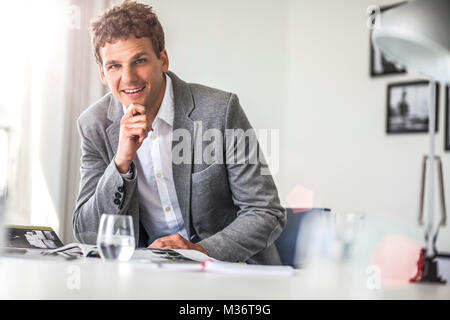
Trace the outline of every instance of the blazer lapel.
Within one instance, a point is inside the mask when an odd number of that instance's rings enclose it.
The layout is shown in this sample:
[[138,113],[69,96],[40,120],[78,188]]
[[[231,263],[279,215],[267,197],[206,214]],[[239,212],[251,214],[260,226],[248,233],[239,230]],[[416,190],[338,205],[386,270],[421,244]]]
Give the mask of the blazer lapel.
[[109,150],[111,151],[109,160],[112,160],[117,151],[119,138],[120,126],[120,121],[123,115],[123,111],[122,106],[119,100],[117,99],[111,94],[110,104],[108,108],[108,112],[107,117],[112,123],[106,128],[106,132],[109,140],[110,146]]
[[[191,178],[193,158],[193,154],[194,122],[188,117],[194,107],[193,98],[189,88],[185,82],[180,79],[173,73],[169,71],[167,74],[169,75],[172,81],[174,96],[174,117],[173,130],[182,129],[188,130],[191,138],[190,150],[183,150],[185,151],[189,151],[190,157],[190,161],[187,163],[175,164],[172,160],[172,167],[174,183],[185,227],[190,239],[191,237],[191,223],[190,218],[191,210]],[[172,150],[180,141],[172,140]]]

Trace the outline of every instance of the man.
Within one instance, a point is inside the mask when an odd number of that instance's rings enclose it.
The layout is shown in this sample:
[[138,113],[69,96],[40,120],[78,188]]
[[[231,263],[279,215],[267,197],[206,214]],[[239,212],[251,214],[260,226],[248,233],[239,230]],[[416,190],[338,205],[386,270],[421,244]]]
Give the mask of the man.
[[[278,252],[273,244],[285,225],[285,211],[280,205],[276,187],[270,174],[261,174],[262,160],[233,163],[227,155],[223,162],[220,147],[215,150],[214,161],[198,160],[197,156],[205,146],[205,141],[198,142],[197,136],[208,130],[215,130],[223,135],[225,149],[235,145],[235,140],[227,139],[224,132],[238,129],[246,131],[251,127],[235,95],[196,84],[187,84],[169,70],[169,60],[164,44],[164,31],[150,6],[126,0],[107,11],[92,24],[93,45],[102,81],[112,91],[87,109],[79,118],[78,125],[82,143],[80,190],[73,218],[74,235],[80,242],[95,243],[101,213],[132,215],[138,246],[167,249],[194,249],[224,261],[270,264],[280,264]],[[245,142],[246,151],[258,146]],[[184,147],[180,153],[177,145],[182,143]]]
[[407,93],[406,89],[403,89],[400,102],[398,104],[399,115],[403,118],[403,122],[406,123],[408,115],[409,115],[409,106],[407,100]]

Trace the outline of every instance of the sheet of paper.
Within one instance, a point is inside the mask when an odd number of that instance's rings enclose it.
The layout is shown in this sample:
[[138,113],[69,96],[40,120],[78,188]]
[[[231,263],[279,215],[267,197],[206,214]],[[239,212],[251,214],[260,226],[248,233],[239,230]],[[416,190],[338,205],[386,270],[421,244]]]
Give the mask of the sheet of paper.
[[173,250],[175,251],[186,257],[195,261],[202,262],[209,260],[217,261],[219,261],[206,255],[199,251],[195,250],[175,249]]
[[200,263],[207,260],[211,258],[198,251],[194,250],[176,249],[171,250],[165,249],[157,249],[139,248],[141,249],[136,249],[132,257],[132,260],[149,260],[155,263]]

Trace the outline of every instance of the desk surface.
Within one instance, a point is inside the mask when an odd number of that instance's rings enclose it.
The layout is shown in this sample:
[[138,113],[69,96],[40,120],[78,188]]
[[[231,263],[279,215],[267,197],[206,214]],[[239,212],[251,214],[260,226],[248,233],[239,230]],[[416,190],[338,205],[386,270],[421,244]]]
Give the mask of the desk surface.
[[264,300],[293,299],[450,299],[450,285],[425,285],[409,284],[397,290],[368,289],[367,276],[359,277],[365,273],[346,267],[321,277],[306,270],[297,270],[293,276],[243,275],[180,271],[157,269],[147,264],[137,262],[117,263],[93,259],[74,260],[70,261],[53,258],[49,259],[42,259],[18,257],[0,257],[0,299],[203,299],[260,299]]

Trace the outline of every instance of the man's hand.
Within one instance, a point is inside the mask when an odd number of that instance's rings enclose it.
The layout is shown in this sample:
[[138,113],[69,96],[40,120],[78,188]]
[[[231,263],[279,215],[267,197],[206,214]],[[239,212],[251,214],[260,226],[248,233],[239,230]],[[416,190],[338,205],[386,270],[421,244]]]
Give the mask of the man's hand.
[[119,138],[118,149],[115,159],[115,163],[117,168],[120,173],[124,174],[128,172],[132,161],[136,155],[136,153],[139,148],[151,129],[152,121],[147,114],[144,106],[135,104],[131,104],[127,109],[126,112],[121,121]]
[[196,250],[208,255],[207,251],[201,246],[193,243],[187,240],[178,234],[174,234],[159,238],[152,243],[148,248],[167,249],[187,249]]

